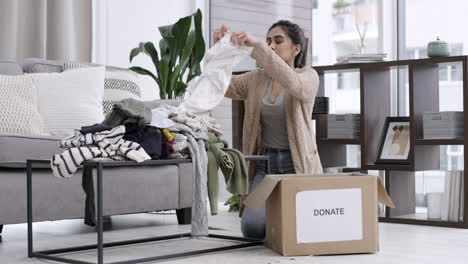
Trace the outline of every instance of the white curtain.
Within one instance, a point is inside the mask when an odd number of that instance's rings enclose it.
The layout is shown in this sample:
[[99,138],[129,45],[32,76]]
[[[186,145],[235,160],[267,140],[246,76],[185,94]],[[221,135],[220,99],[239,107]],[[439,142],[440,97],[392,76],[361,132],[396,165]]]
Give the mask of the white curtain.
[[24,58],[31,57],[80,61],[91,61],[92,47],[92,0],[0,0],[0,60],[20,61]]

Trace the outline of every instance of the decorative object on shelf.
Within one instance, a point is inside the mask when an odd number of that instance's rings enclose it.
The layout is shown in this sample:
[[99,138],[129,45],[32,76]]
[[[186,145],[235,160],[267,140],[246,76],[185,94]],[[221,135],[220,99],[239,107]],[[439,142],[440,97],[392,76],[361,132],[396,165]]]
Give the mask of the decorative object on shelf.
[[384,60],[384,58],[388,55],[385,53],[369,53],[365,54],[350,54],[343,56],[337,58],[337,64],[354,63],[360,63],[379,62]]
[[429,42],[427,45],[427,56],[432,58],[433,57],[443,57],[450,56],[449,48],[448,47],[448,43],[439,39],[439,37],[436,37],[438,38],[434,41]]
[[464,113],[461,111],[443,111],[441,112],[427,112],[423,113],[423,139],[463,139],[464,135]]
[[443,193],[441,192],[429,192],[431,193],[427,193],[427,218],[433,220],[439,220],[441,219],[442,209]]
[[410,136],[410,121],[409,117],[386,117],[384,128],[382,132],[379,145],[379,149],[377,158],[376,163],[408,164],[409,164]]
[[313,114],[328,114],[329,112],[329,98],[327,97],[317,97],[316,96],[315,101],[313,108]]
[[327,132],[326,134],[328,139],[360,139],[360,114],[346,114],[342,115],[328,114],[327,117]]
[[[138,47],[131,50],[129,58],[131,62],[138,54],[142,53],[147,55],[151,58],[156,70],[156,74],[144,68],[135,66],[128,68],[138,74],[150,76],[157,84],[159,88],[160,99],[167,99],[182,98],[187,87],[187,83],[195,77],[201,75],[201,62],[205,53],[205,43],[202,32],[202,14],[199,8],[195,13],[189,16],[181,18],[173,25],[162,26],[158,28],[162,36],[159,46],[159,54],[152,42],[141,42]],[[192,18],[194,21],[194,30],[191,30]]]
[[459,221],[463,221],[464,209],[464,170],[449,170],[451,171],[446,171],[444,189],[441,216],[441,220],[446,221],[453,221],[457,222]]
[[365,22],[363,26],[362,33],[361,31],[358,24],[357,23],[355,24],[359,35],[360,40],[359,53],[360,54],[364,54],[366,53],[365,48],[365,38],[367,31],[368,26],[368,22]]

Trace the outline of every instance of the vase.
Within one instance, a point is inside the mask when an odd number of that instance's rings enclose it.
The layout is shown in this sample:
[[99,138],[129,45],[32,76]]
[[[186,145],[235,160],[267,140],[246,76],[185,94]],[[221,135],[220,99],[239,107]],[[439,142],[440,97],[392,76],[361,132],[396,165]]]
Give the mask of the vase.
[[432,58],[433,57],[442,57],[449,56],[450,54],[447,42],[440,40],[437,36],[437,40],[429,42],[427,46],[427,56]]

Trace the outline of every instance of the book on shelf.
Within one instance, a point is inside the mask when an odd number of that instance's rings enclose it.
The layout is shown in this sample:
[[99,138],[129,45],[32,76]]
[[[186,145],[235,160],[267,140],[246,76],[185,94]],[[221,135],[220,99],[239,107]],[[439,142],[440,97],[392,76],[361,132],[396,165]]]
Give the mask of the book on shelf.
[[352,63],[360,63],[377,62],[385,60],[383,59],[388,55],[385,53],[368,53],[364,54],[350,54],[342,56],[337,58],[337,64]]
[[458,211],[459,221],[463,221],[464,209],[464,175],[463,171],[461,171],[459,177],[459,188],[458,188],[460,192],[459,199],[459,209]]
[[464,179],[463,172],[461,173],[460,182],[460,199],[459,216],[459,221],[463,221],[464,211],[464,187],[463,189],[464,183]]

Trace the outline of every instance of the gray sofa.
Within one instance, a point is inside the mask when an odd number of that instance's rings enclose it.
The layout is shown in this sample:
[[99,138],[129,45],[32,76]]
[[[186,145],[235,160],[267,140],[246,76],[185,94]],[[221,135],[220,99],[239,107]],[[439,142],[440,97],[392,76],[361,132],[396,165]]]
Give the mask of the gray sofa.
[[[168,165],[156,167],[140,167],[106,168],[103,175],[103,196],[104,212],[105,216],[171,209],[177,209],[177,216],[180,224],[189,224],[191,216],[192,192],[192,164]],[[26,182],[25,159],[50,159],[53,154],[62,152],[58,146],[59,138],[9,134],[0,132],[0,236],[4,225],[22,223],[26,222]],[[83,218],[84,214],[85,200],[81,185],[81,170],[69,179],[60,179],[53,176],[50,170],[35,169],[33,175],[33,221],[40,221]],[[62,72],[62,63],[57,61],[48,61],[37,59],[26,59],[22,65],[12,62],[0,61],[0,74],[7,75],[19,75],[25,73],[48,72]],[[107,67],[111,70],[117,68]]]

